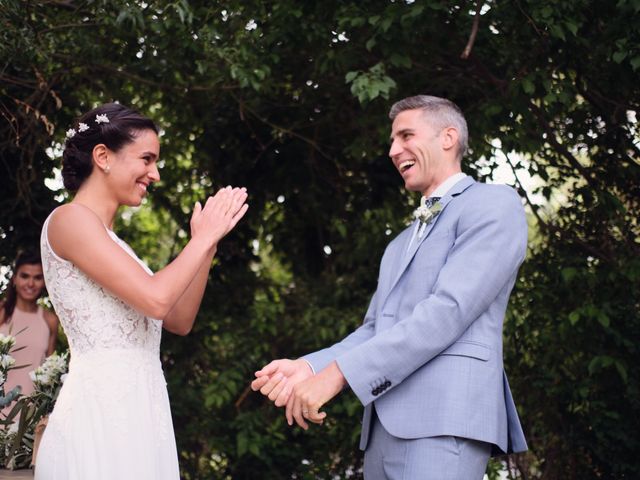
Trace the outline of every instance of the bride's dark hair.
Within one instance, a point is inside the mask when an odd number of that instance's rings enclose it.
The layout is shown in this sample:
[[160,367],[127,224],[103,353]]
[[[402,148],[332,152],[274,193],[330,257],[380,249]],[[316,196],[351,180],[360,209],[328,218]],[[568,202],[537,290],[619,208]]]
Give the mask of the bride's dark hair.
[[126,145],[133,142],[139,132],[146,130],[151,130],[158,134],[158,128],[152,120],[129,108],[117,103],[108,103],[91,110],[82,116],[72,130],[70,130],[64,148],[62,164],[62,175],[65,188],[75,193],[91,173],[93,168],[92,154],[95,146],[99,144],[103,144],[116,153]]

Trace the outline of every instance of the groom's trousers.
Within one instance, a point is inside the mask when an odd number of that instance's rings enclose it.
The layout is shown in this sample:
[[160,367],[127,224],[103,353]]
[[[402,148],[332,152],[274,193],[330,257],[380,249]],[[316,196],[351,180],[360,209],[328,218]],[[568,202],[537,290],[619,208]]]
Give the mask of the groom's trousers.
[[492,446],[487,443],[459,437],[441,436],[413,439],[401,439],[393,436],[387,432],[374,412],[372,420],[370,438],[365,452],[364,465],[364,480],[482,480],[486,469]]

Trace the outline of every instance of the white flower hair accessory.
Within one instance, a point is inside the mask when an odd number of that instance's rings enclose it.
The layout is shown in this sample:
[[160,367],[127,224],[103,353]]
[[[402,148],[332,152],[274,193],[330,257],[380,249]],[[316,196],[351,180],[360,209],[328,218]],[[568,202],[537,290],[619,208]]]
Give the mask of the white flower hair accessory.
[[79,123],[78,128],[78,132],[83,132],[89,129],[90,128],[87,124],[83,123]]
[[106,123],[110,123],[110,121],[107,115],[105,114],[99,114],[97,115],[96,116],[95,121],[97,124]]
[[68,130],[67,130],[66,134],[66,138],[69,139],[73,138],[75,136],[76,132],[76,130],[72,128]]

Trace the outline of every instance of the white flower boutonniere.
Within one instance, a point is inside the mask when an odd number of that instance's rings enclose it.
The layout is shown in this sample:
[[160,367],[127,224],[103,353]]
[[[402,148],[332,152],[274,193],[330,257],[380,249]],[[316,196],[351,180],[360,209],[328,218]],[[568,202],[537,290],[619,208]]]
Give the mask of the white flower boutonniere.
[[418,238],[421,238],[426,228],[439,214],[442,210],[442,205],[439,201],[436,201],[430,205],[428,205],[428,199],[422,196],[420,205],[414,212],[414,218],[420,221],[420,226],[418,232]]

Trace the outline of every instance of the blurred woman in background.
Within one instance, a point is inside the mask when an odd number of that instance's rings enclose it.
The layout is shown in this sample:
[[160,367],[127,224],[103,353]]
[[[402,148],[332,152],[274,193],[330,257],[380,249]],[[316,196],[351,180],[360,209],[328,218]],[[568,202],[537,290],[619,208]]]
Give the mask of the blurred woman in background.
[[37,304],[45,289],[45,285],[40,255],[32,252],[22,252],[16,258],[13,270],[13,274],[0,305],[0,333],[15,336],[16,343],[11,354],[15,359],[17,367],[25,364],[25,368],[13,369],[9,371],[4,387],[6,392],[10,391],[19,384],[23,395],[28,395],[34,391],[33,383],[28,373],[40,366],[46,357],[54,352],[56,343],[58,328],[58,317],[51,311]]

